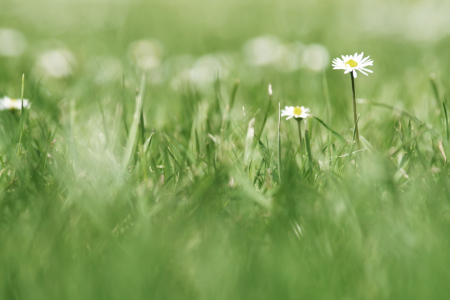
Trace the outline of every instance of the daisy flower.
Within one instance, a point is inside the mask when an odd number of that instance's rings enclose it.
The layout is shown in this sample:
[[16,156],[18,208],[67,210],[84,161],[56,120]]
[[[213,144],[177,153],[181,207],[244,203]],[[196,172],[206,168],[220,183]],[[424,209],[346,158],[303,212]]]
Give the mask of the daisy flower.
[[310,109],[308,108],[306,108],[302,106],[301,107],[297,106],[296,107],[292,106],[285,106],[285,109],[281,111],[281,116],[287,116],[287,119],[285,120],[288,120],[294,117],[294,118],[298,119],[299,118],[303,119],[307,118],[310,114],[309,115]]
[[[6,96],[2,97],[4,98],[0,98],[0,110],[12,110],[16,109],[17,110],[21,110],[22,106],[22,101],[19,99],[12,99]],[[25,108],[29,108],[30,106],[29,100],[24,99],[23,102],[23,107]]]
[[373,61],[369,59],[370,56],[363,58],[363,52],[359,56],[356,52],[354,55],[350,55],[342,56],[342,60],[339,58],[335,58],[332,65],[334,68],[332,69],[338,69],[345,70],[345,74],[352,72],[355,79],[357,76],[357,72],[355,71],[359,71],[367,76],[368,74],[365,72],[374,73],[365,67],[373,65]]

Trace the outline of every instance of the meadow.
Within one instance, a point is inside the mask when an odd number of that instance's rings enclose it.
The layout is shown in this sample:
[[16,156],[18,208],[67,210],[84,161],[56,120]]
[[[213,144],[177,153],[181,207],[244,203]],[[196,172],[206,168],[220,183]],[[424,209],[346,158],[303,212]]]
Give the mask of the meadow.
[[[32,1],[2,0],[0,14],[0,98],[29,99],[30,108],[0,110],[0,299],[131,299],[345,299],[446,299],[450,288],[450,137],[448,120],[450,72],[450,4],[442,0],[390,1],[330,1],[256,0],[202,1],[198,0]],[[355,140],[350,75],[332,68],[332,59],[357,52],[371,57],[373,74],[355,78],[360,146]],[[302,122],[303,145],[301,149],[296,121],[279,115],[286,105],[310,107],[310,116]]]

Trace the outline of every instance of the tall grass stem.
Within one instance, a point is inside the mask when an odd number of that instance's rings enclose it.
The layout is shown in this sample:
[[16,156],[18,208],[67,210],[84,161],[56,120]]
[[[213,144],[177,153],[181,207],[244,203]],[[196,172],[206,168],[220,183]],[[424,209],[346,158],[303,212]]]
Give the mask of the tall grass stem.
[[355,86],[353,72],[350,72],[351,79],[352,85],[353,103],[353,111],[355,127],[355,135],[358,148],[360,148],[360,143],[358,125],[357,118],[358,118],[357,114],[356,105],[356,101]]
[[266,110],[264,118],[259,132],[257,136],[256,143],[259,142],[260,139],[262,135],[267,119],[271,106],[272,98],[272,94],[273,93],[269,92],[269,101]]
[[309,163],[311,169],[313,166],[312,152],[311,149],[310,140],[308,124],[309,123],[305,122],[305,137],[306,147]]
[[146,75],[142,75],[141,84],[140,88],[139,93],[136,98],[136,107],[135,111],[132,125],[130,130],[130,134],[128,135],[128,139],[125,151],[122,161],[123,174],[125,173],[128,165],[132,156],[133,150],[135,147],[136,140],[139,127],[141,113],[143,105],[143,99],[145,92]]

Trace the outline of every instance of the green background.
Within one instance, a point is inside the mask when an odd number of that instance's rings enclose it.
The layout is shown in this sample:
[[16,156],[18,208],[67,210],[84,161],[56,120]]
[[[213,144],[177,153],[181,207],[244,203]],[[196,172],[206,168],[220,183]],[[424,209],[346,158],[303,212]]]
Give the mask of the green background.
[[[22,86],[32,108],[25,111],[0,111],[0,299],[426,299],[444,299],[449,292],[450,202],[448,123],[445,107],[449,82],[450,4],[446,1],[365,1],[233,1],[125,1],[30,1],[1,0],[0,30],[13,29],[20,34],[0,41],[0,95],[20,98]],[[368,54],[374,62],[370,76],[359,74],[355,83],[363,151],[352,142],[353,123],[350,79],[340,70],[332,70],[331,59],[356,52]],[[278,104],[308,106],[313,116],[307,121],[311,154],[305,148],[300,151],[296,121],[281,119],[280,152],[278,148]],[[286,52],[265,65],[254,65],[248,50],[257,37],[274,42],[277,49],[300,49],[290,57]],[[133,58],[135,42],[144,40],[154,50],[155,66],[146,69]],[[25,46],[19,55],[2,55],[6,48],[21,42]],[[325,49],[324,68],[314,69],[318,47]],[[270,82],[275,90],[270,103],[266,90]],[[134,99],[143,98],[142,114]],[[59,70],[65,76],[51,76],[50,70]],[[326,129],[314,116],[326,123],[336,134]]]

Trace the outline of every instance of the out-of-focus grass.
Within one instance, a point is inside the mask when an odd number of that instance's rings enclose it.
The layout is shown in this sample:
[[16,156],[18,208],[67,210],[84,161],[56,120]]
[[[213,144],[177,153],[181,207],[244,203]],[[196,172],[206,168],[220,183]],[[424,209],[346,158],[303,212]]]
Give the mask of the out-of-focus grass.
[[[0,111],[0,299],[443,299],[448,294],[449,276],[450,191],[446,116],[448,76],[448,4],[444,1],[365,1],[324,2],[304,1],[165,1],[65,2],[44,1],[3,1],[0,13],[0,96],[20,97],[21,75],[25,74],[25,98],[32,100],[32,108],[22,117],[18,111]],[[352,154],[351,90],[348,76],[330,69],[330,58],[363,51],[374,60],[374,75],[357,77],[356,86],[364,150]],[[309,119],[313,166],[299,152],[295,121],[281,121],[281,171],[278,161],[278,101],[283,105],[303,105],[346,140],[342,143],[314,118]],[[259,142],[247,135],[250,122],[259,135],[268,103],[267,84],[273,83],[273,102]],[[143,99],[142,117],[136,110],[136,96]],[[26,126],[19,145],[22,120]],[[233,87],[238,89],[232,109]],[[139,82],[145,73],[144,89]]]

